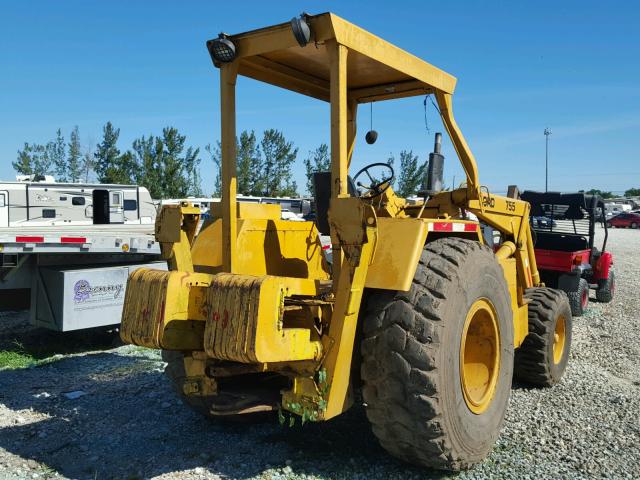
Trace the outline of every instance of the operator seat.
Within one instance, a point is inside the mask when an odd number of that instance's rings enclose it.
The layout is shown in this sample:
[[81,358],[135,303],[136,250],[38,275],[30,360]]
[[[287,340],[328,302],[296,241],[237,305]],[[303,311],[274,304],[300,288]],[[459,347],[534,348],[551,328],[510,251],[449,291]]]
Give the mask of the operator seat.
[[[313,175],[313,182],[316,217],[316,225],[320,234],[327,235],[331,234],[328,220],[328,213],[331,195],[331,172],[315,172]],[[357,196],[357,188],[351,176],[347,176],[348,191],[349,195],[353,197]]]

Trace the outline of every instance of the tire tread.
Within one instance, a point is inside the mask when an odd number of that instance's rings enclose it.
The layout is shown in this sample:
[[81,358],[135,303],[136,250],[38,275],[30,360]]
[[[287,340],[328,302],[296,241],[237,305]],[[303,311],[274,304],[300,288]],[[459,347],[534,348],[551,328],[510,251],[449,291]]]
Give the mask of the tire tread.
[[[424,247],[410,291],[406,294],[377,290],[372,297],[383,297],[367,303],[364,312],[362,377],[364,381],[363,396],[366,406],[366,412],[374,433],[384,448],[402,460],[438,469],[459,470],[468,468],[483,458],[471,458],[468,452],[458,451],[449,440],[450,433],[443,426],[443,411],[437,379],[437,354],[444,323],[439,305],[446,299],[447,291],[467,256],[475,252],[494,262],[495,258],[491,249],[475,241],[456,238],[446,238],[429,243]],[[400,328],[406,334],[404,346],[386,339],[397,336]],[[411,320],[393,314],[399,302]],[[388,390],[387,379],[394,379],[394,388]],[[415,299],[414,304],[407,299]]]

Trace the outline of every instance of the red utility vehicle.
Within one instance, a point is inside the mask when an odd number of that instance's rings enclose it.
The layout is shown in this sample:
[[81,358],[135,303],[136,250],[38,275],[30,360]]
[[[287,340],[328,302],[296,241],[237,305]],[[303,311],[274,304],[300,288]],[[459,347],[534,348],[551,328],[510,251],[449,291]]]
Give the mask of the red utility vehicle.
[[594,244],[596,217],[604,218],[605,210],[603,201],[599,196],[580,193],[563,194],[555,192],[543,192],[524,191],[520,197],[531,204],[531,222],[534,235],[536,261],[542,280],[547,286],[565,291],[569,297],[573,316],[581,316],[589,303],[589,289],[596,289],[596,300],[607,303],[612,300],[615,289],[615,279],[612,254],[606,251],[609,224],[604,224],[604,237],[600,250]]
[[627,227],[635,229],[640,227],[640,214],[632,212],[627,213],[621,213],[611,218],[607,222],[607,227],[615,227],[622,228]]

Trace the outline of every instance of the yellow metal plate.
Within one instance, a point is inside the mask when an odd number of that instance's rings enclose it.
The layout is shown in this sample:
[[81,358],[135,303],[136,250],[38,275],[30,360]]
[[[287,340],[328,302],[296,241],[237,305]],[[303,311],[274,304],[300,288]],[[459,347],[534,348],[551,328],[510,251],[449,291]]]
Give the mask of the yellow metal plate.
[[201,349],[206,309],[204,303],[204,294],[206,287],[210,286],[212,275],[174,271],[163,271],[141,268],[131,274],[128,281],[121,322],[121,338],[126,342],[150,348],[183,349]]
[[318,359],[321,353],[321,343],[311,339],[311,331],[307,328],[287,328],[285,321],[284,299],[290,295],[315,294],[315,282],[293,279],[289,283],[287,278],[268,276],[256,276],[222,273],[214,276],[212,284],[207,291],[208,316],[205,331],[204,347],[207,355],[213,358],[248,363],[267,363]]
[[377,221],[378,229],[378,236],[372,263],[369,267],[365,284],[366,288],[375,288],[405,291],[409,290],[420,258],[427,235],[427,225],[423,220],[404,218],[391,218],[379,217]]

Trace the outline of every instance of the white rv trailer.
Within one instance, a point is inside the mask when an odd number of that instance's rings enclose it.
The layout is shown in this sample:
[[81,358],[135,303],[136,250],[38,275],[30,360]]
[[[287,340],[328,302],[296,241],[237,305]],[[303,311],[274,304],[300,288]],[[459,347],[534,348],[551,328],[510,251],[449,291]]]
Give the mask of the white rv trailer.
[[44,182],[0,182],[0,310],[30,305],[30,322],[35,325],[60,331],[65,331],[119,324],[127,279],[130,272],[142,266],[166,269],[166,263],[159,260],[160,250],[154,236],[156,209],[147,190],[142,187],[127,185],[81,184],[56,183],[48,179]]
[[131,185],[89,184],[22,181],[20,182],[0,182],[0,228],[9,227],[32,226],[115,224],[152,224],[155,217],[156,209],[147,188]]

